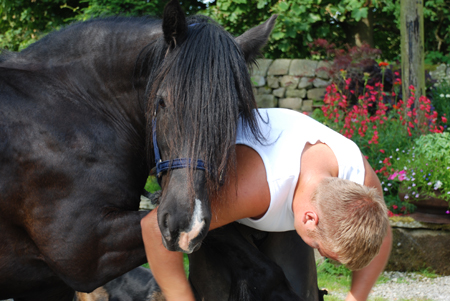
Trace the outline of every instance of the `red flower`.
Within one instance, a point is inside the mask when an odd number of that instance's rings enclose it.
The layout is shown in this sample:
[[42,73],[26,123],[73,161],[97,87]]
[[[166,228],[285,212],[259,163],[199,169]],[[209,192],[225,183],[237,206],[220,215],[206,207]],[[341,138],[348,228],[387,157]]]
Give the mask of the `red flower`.
[[379,65],[381,67],[385,67],[389,65],[389,63],[385,62],[380,62]]
[[381,149],[380,148],[380,152],[384,154],[385,152],[385,150]]
[[447,123],[447,118],[443,116],[440,118],[442,118],[442,122]]

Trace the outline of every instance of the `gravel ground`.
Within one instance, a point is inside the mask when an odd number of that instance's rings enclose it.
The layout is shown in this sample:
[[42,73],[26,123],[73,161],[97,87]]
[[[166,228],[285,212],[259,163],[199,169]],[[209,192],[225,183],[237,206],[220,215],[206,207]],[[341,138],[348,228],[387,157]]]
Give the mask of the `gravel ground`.
[[[390,279],[385,283],[379,284],[374,287],[370,295],[369,300],[375,297],[381,297],[387,300],[411,300],[450,301],[450,276],[439,277],[435,278],[428,278],[418,274],[413,273],[393,272],[384,272],[384,276]],[[347,293],[339,292],[329,292],[333,295],[343,299],[344,299]]]

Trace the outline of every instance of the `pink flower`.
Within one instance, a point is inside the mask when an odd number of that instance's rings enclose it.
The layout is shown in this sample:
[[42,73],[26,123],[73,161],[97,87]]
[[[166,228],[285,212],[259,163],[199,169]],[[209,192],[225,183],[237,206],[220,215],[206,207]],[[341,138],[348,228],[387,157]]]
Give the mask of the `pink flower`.
[[391,206],[394,208],[392,209],[397,209],[399,207],[396,205]]
[[399,173],[398,172],[394,172],[394,174],[390,175],[388,178],[388,180],[394,180],[397,176]]
[[405,180],[406,178],[406,172],[407,171],[403,170],[399,172],[399,177],[397,178],[401,181]]

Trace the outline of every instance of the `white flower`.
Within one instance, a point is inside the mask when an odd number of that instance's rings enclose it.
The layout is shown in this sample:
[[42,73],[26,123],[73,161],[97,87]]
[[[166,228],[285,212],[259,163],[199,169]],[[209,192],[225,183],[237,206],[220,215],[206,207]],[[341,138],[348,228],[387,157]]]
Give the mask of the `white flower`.
[[399,149],[399,148],[397,148],[396,150],[398,153]]
[[444,94],[440,94],[439,96],[443,98],[444,96]]
[[392,156],[391,156],[388,158],[392,159]]
[[415,171],[414,173],[413,171],[412,176],[416,175]]
[[404,170],[407,170],[407,168],[408,167],[404,166]]
[[415,197],[418,198],[419,196],[419,194],[416,194]]
[[408,190],[412,188],[410,187],[408,187]]
[[443,182],[442,184],[442,182],[438,180],[435,184],[434,187],[435,190],[440,189],[438,188],[442,187]]
[[446,98],[450,98],[450,94],[446,94]]
[[413,182],[412,187],[415,187],[417,185],[414,183]]
[[382,190],[387,191],[388,191],[388,188],[385,188]]
[[408,199],[409,197],[410,196],[406,195],[405,194],[404,199]]
[[432,185],[432,183],[430,182],[428,182],[427,185]]
[[392,184],[390,183],[386,184],[389,186],[392,186]]
[[383,163],[381,160],[379,162],[380,164]]

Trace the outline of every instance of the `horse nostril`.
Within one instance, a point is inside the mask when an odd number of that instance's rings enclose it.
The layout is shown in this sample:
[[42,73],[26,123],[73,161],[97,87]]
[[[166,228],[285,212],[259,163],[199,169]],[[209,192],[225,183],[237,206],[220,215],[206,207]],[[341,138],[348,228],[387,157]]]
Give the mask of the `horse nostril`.
[[166,232],[167,230],[170,231],[170,229],[168,229],[169,225],[169,215],[170,214],[166,213],[163,218],[163,227]]

